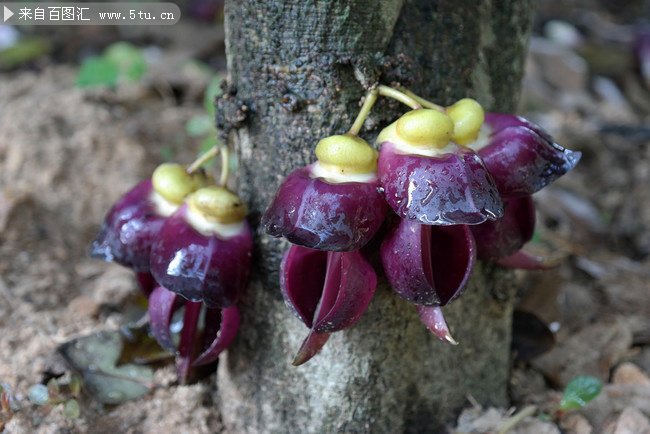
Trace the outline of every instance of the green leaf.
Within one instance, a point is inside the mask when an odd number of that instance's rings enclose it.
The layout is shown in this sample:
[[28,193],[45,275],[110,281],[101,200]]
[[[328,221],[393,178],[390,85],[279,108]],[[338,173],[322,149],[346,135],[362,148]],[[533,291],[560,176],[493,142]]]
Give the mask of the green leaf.
[[212,79],[207,88],[204,95],[204,106],[206,111],[209,115],[212,120],[215,115],[214,99],[218,96],[222,94],[221,86],[222,76],[218,75]]
[[147,67],[144,55],[141,49],[127,42],[118,42],[109,46],[104,52],[102,56],[105,60],[115,65],[119,72],[119,77],[127,81],[138,81],[146,72]]
[[565,411],[570,409],[581,408],[598,396],[602,388],[602,382],[596,378],[589,376],[581,376],[575,378],[566,386],[562,400],[558,408]]
[[69,419],[76,419],[80,417],[80,410],[78,402],[74,399],[70,399],[65,402],[64,407],[64,415]]
[[92,57],[83,61],[79,72],[76,79],[76,85],[80,87],[102,86],[103,85],[112,86],[117,83],[119,72],[118,67],[113,63],[105,59],[97,57]]
[[37,59],[47,54],[50,50],[48,42],[44,38],[34,37],[21,40],[16,44],[7,48],[0,50],[0,69],[8,69],[20,66],[20,65]]
[[207,134],[215,132],[215,128],[213,124],[213,120],[209,116],[203,115],[198,115],[189,119],[186,125],[186,130],[187,134],[193,137],[198,137],[203,136]]
[[119,404],[129,400],[137,398],[151,391],[154,387],[153,372],[149,367],[130,364],[115,366],[122,351],[123,342],[121,334],[116,331],[104,331],[67,342],[59,347],[59,351],[72,367],[82,374],[85,390],[100,402],[107,404]]

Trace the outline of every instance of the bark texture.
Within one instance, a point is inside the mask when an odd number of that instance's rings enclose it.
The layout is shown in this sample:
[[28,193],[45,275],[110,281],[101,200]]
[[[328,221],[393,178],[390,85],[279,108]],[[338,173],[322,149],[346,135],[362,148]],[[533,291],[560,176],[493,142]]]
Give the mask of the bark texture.
[[[224,95],[218,101],[218,124],[227,135],[239,158],[238,182],[240,195],[251,207],[251,223],[256,226],[285,174],[315,160],[314,148],[319,138],[348,131],[366,87],[376,83],[400,83],[444,105],[466,96],[474,96],[490,111],[512,111],[517,95],[532,16],[532,0],[454,0],[302,1],[246,0],[226,2],[228,77]],[[279,288],[278,272],[280,261],[287,244],[259,232],[256,241],[255,270],[241,306],[243,323],[237,338],[219,365],[216,395],[226,427],[235,432],[392,432],[437,432],[466,402],[468,393],[483,404],[506,404],[513,291],[509,274],[484,264],[476,268],[469,288],[460,300],[443,309],[459,346],[444,345],[422,325],[413,307],[395,295],[380,274],[376,294],[367,312],[351,329],[333,334],[323,351],[305,365],[293,368],[291,361],[309,330],[285,308]],[[378,102],[361,135],[371,142],[381,127],[408,109],[396,103]]]

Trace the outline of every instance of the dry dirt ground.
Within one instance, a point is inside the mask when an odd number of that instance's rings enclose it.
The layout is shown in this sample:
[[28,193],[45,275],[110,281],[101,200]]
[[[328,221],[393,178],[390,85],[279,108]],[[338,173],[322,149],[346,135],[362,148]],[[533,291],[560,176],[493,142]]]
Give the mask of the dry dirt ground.
[[[144,81],[111,89],[83,90],[73,86],[78,66],[51,64],[0,74],[0,384],[10,392],[13,417],[5,426],[8,433],[146,433],[161,432],[212,433],[221,431],[218,410],[211,403],[214,375],[193,386],[175,386],[173,369],[168,363],[156,367],[154,381],[161,386],[145,396],[117,406],[102,405],[82,393],[80,419],[66,418],[62,406],[40,407],[26,399],[29,387],[61,373],[64,382],[70,371],[56,351],[60,344],[97,331],[117,328],[124,322],[123,312],[137,290],[130,271],[86,257],[88,246],[108,209],[116,199],[169,156],[183,164],[192,161],[200,142],[184,133],[187,120],[202,112],[202,94],[209,77],[184,69],[182,61],[219,42],[207,40],[197,46],[189,36],[168,43]],[[531,433],[650,433],[650,84],[641,77],[632,60],[607,71],[598,70],[583,43],[571,45],[548,29],[546,37],[536,36],[531,46],[521,112],[546,127],[563,146],[583,152],[583,160],[573,172],[534,198],[538,207],[538,236],[530,249],[562,258],[560,266],[552,271],[519,273],[523,309],[534,314],[555,330],[556,345],[551,351],[528,362],[514,364],[511,382],[512,409],[484,409],[470,403],[450,432],[496,432],[516,412],[530,404],[550,418],[527,417],[510,432]],[[606,383],[599,397],[583,409],[562,414],[553,413],[565,384],[577,375],[592,375]],[[588,27],[581,29],[598,52],[630,42],[622,37],[614,41],[591,35]],[[614,27],[626,37],[633,31],[628,27]],[[183,33],[195,31],[190,25]]]

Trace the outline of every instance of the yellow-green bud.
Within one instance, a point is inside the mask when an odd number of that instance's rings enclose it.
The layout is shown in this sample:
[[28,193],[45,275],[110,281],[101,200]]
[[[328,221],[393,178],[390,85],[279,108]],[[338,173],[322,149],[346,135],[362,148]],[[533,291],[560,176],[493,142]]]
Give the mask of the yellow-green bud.
[[448,144],[454,131],[454,123],[450,117],[436,110],[428,109],[417,109],[406,113],[399,118],[396,123],[396,134],[402,140],[412,146],[426,148],[443,148]]
[[223,187],[214,185],[199,189],[188,197],[186,201],[191,210],[196,212],[203,216],[207,221],[215,222],[223,224],[236,223],[243,221],[248,212],[247,207],[236,194]]
[[446,108],[446,113],[454,121],[454,133],[451,139],[459,144],[466,145],[477,139],[479,130],[484,120],[484,111],[481,105],[473,99],[465,98],[458,101],[452,105]]
[[321,166],[326,169],[341,174],[357,174],[374,173],[377,169],[377,164],[378,152],[374,149],[365,141],[355,136],[349,135],[334,135],[320,140],[316,148],[316,155]]
[[152,183],[155,191],[168,201],[174,204],[180,205],[185,197],[190,193],[196,189],[195,180],[186,171],[184,167],[178,164],[170,163],[163,163],[154,170],[152,177]]

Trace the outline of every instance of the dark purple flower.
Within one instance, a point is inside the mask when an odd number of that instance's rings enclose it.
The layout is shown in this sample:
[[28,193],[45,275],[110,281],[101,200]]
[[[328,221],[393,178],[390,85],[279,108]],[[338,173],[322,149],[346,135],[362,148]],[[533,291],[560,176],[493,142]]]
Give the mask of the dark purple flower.
[[310,249],[294,245],[285,253],[281,266],[281,288],[285,302],[292,311],[310,330],[308,335],[295,358],[293,364],[298,365],[305,363],[321,349],[331,333],[348,328],[359,319],[367,307],[375,291],[377,278],[373,268],[359,251],[345,252],[330,252]]
[[582,153],[568,150],[554,142],[553,138],[540,127],[523,118],[509,114],[487,113],[479,134],[479,139],[468,146],[478,153],[494,180],[502,197],[506,198],[528,196],[541,189],[569,171],[578,163]]
[[557,265],[553,259],[536,257],[522,250],[523,245],[532,239],[535,226],[535,211],[534,204],[530,195],[520,198],[513,198],[504,201],[504,215],[501,219],[484,223],[480,225],[472,226],[471,230],[476,242],[479,259],[491,261],[508,268],[535,269],[547,269]]
[[642,77],[645,81],[647,87],[650,88],[650,25],[645,24],[638,29],[634,45],[634,49],[638,63],[640,72]]
[[378,171],[387,202],[400,217],[421,224],[432,225],[478,224],[490,219],[496,219],[502,215],[502,204],[496,188],[488,172],[477,155],[469,149],[452,143],[447,147],[449,151],[433,157],[419,155],[403,154],[393,143],[387,142],[382,144],[378,162]]
[[481,259],[494,261],[511,255],[518,251],[522,246],[532,238],[535,226],[535,208],[531,196],[504,200],[504,214],[502,218],[470,227],[476,241],[478,258]]
[[284,237],[293,244],[314,249],[336,251],[350,251],[360,249],[371,239],[382,224],[387,208],[385,201],[378,192],[379,183],[375,174],[368,174],[363,182],[330,182],[316,173],[318,162],[290,173],[281,185],[275,197],[260,222],[268,234],[277,237]]
[[246,284],[252,259],[253,241],[248,223],[244,220],[237,223],[223,224],[208,222],[185,204],[166,220],[152,248],[151,259],[151,273],[159,284],[191,301],[202,301],[210,308],[224,308],[232,306],[240,296]]
[[452,336],[443,314],[440,306],[432,305],[434,306],[415,305],[417,312],[425,326],[435,335],[442,340],[453,345],[457,345],[458,343]]
[[428,306],[444,306],[459,296],[467,286],[476,258],[476,250],[474,240],[468,226],[464,225],[440,226],[423,225],[402,219],[392,229],[382,243],[380,250],[383,267],[389,282],[399,296],[412,303]]
[[[190,381],[193,368],[211,363],[217,359],[219,355],[232,341],[239,327],[240,317],[237,307],[233,306],[222,310],[204,307],[199,303],[184,300],[175,293],[159,286],[151,293],[148,309],[152,334],[164,349],[176,355],[177,374],[180,384]],[[180,341],[177,348],[174,343],[170,328],[173,312],[183,306],[185,307],[183,318],[183,327],[180,333]],[[199,319],[202,308],[205,310],[203,329],[199,330]]]
[[112,261],[133,269],[137,272],[148,272],[150,268],[150,255],[151,247],[164,222],[165,217],[154,200],[155,193],[150,179],[139,184],[118,200],[109,212],[104,221],[99,232],[92,243],[90,250],[90,256],[108,261]]

